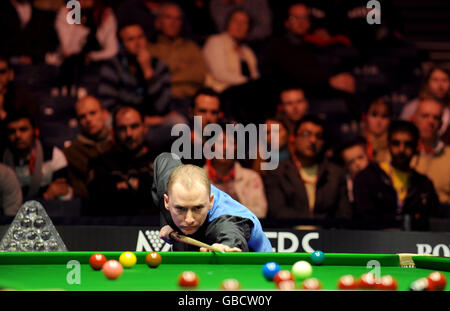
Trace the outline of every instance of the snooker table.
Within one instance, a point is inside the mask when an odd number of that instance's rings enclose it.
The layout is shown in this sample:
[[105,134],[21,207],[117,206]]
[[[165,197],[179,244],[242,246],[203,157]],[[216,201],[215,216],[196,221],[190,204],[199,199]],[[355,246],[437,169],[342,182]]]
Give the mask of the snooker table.
[[[176,291],[181,289],[177,281],[181,272],[189,270],[196,272],[199,278],[199,285],[196,289],[201,291],[220,290],[220,284],[224,279],[234,278],[240,281],[242,290],[277,290],[274,283],[266,280],[262,273],[262,267],[266,262],[275,261],[284,269],[290,270],[293,264],[301,259],[311,262],[310,254],[306,253],[223,253],[177,252],[160,252],[163,262],[156,268],[149,268],[145,262],[146,252],[134,252],[137,257],[137,264],[129,269],[124,269],[123,273],[117,280],[108,280],[101,271],[94,271],[89,264],[89,257],[96,252],[39,252],[19,253],[0,253],[0,287],[5,289],[22,290],[104,291]],[[374,260],[379,262],[381,276],[390,274],[398,281],[398,290],[403,291],[409,290],[409,285],[418,278],[427,277],[432,271],[441,271],[450,282],[450,258],[409,254],[348,254],[326,253],[324,263],[320,265],[313,265],[313,276],[321,281],[324,290],[337,290],[338,278],[349,273],[358,278],[362,274],[372,271],[374,267],[367,267],[368,262]],[[79,271],[79,284],[70,284],[67,280],[69,275],[73,276],[75,271]],[[105,255],[107,259],[118,259],[122,252],[98,252]],[[74,260],[81,264],[75,268],[67,263]],[[404,267],[400,265],[415,265],[415,267]],[[445,290],[450,290],[448,283]]]

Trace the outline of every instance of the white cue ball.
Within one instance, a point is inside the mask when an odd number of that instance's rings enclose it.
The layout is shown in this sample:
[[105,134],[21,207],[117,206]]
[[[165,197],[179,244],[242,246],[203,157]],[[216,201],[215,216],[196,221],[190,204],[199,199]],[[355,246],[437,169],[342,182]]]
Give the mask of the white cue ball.
[[293,276],[297,279],[301,279],[302,280],[307,278],[311,276],[312,274],[312,269],[313,271],[311,264],[306,261],[297,261],[292,267],[292,272]]

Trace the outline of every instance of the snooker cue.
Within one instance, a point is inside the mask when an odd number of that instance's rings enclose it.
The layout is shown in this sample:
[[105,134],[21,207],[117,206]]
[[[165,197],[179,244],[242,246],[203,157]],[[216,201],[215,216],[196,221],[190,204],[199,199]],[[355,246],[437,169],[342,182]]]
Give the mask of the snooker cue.
[[169,235],[171,238],[179,242],[185,243],[191,245],[199,247],[203,247],[213,251],[215,252],[224,253],[224,251],[222,251],[217,248],[207,244],[194,239],[183,235],[178,234],[178,233],[174,231],[169,234]]

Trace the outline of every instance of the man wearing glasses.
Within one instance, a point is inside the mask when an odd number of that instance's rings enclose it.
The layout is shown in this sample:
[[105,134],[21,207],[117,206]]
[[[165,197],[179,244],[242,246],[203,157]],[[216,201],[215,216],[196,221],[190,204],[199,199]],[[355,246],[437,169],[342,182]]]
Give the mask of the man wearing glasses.
[[347,218],[351,216],[351,210],[346,191],[346,184],[345,173],[342,169],[328,161],[325,157],[325,141],[324,124],[322,120],[312,115],[308,115],[297,121],[291,141],[291,158],[281,163],[275,171],[268,171],[264,179],[269,206],[269,216],[275,218]]
[[410,168],[410,162],[416,152],[419,139],[419,132],[415,125],[406,121],[396,121],[390,124],[388,135],[388,146],[391,157],[391,162],[372,163],[355,177],[354,183],[355,205],[355,218],[369,220],[382,220],[392,222],[392,226],[399,226],[392,221],[403,221],[404,229],[421,230],[429,230],[428,220],[430,216],[438,216],[439,201],[432,182],[425,176]]

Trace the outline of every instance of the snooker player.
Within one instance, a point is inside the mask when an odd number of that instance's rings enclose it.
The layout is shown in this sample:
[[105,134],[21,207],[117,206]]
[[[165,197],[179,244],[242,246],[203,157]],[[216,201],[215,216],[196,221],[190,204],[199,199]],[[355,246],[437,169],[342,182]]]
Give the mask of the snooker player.
[[[210,244],[214,247],[224,252],[272,252],[272,247],[262,228],[258,219],[251,211],[224,192],[212,185],[205,171],[200,167],[193,165],[184,165],[174,153],[162,153],[155,160],[153,166],[154,176],[152,195],[154,201],[161,209],[161,228],[159,237],[172,244],[174,251],[194,251],[196,247],[173,241],[170,237],[170,233],[174,231],[205,243]],[[207,248],[200,248],[200,251],[207,251]]]

